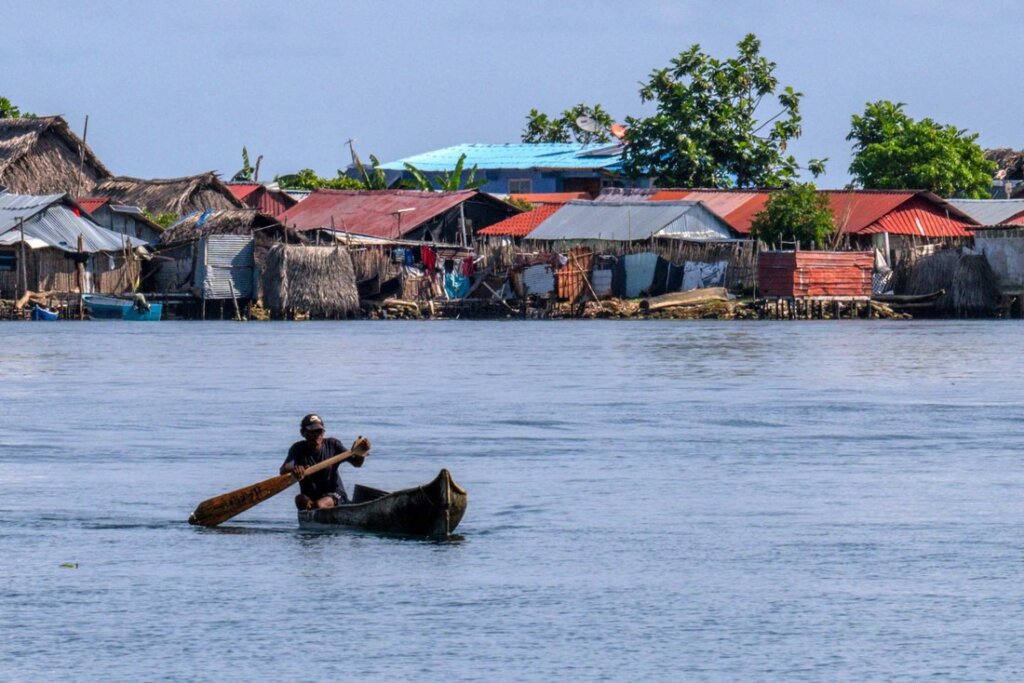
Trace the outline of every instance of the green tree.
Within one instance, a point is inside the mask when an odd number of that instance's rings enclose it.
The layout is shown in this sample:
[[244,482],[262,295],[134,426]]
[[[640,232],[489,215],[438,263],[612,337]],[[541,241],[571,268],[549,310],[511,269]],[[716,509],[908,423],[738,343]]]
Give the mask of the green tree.
[[[778,187],[796,176],[800,168],[795,158],[786,154],[788,143],[801,135],[800,101],[802,94],[789,87],[780,88],[774,73],[777,64],[760,55],[760,41],[751,33],[738,43],[738,55],[723,61],[705,54],[696,44],[672,59],[671,66],[653,71],[640,91],[641,101],[656,103],[656,114],[643,118],[628,118],[627,146],[624,152],[624,169],[630,177],[653,176],[658,186],[703,187]],[[821,171],[823,160],[813,160],[813,169]]]
[[279,184],[282,189],[290,189],[313,190],[324,188],[329,189],[366,189],[363,183],[344,174],[341,170],[337,170],[337,176],[333,178],[320,177],[313,169],[305,168],[295,173],[275,176],[274,181]]
[[20,108],[12,103],[8,98],[0,96],[0,119],[11,118],[35,118],[36,114],[28,112],[21,112]]
[[989,198],[989,190],[997,164],[984,158],[984,150],[975,142],[978,136],[951,125],[942,125],[927,117],[916,122],[903,111],[905,104],[881,100],[867,104],[863,115],[852,115],[852,128],[846,140],[853,140],[854,157],[849,170],[856,183],[867,189],[926,189],[944,197]]
[[[574,141],[582,144],[605,143],[613,140],[608,131],[614,120],[600,104],[590,105],[582,103],[564,111],[557,117],[551,117],[532,108],[526,118],[527,124],[521,135],[522,141],[528,143],[566,143]],[[596,123],[595,130],[585,130],[576,122],[583,117],[591,118]]]
[[426,174],[410,163],[404,162],[405,169],[413,176],[411,182],[406,182],[407,186],[424,191],[431,192],[437,190],[444,192],[452,192],[464,189],[475,189],[487,183],[485,179],[476,180],[477,165],[472,166],[464,183],[462,179],[466,157],[464,152],[459,158],[452,172],[442,172],[435,175],[433,183]]
[[242,151],[243,166],[232,178],[232,182],[251,182],[254,178],[255,169],[251,166],[248,152],[246,147],[244,145]]
[[147,210],[143,210],[144,216],[166,230],[168,228],[179,220],[178,216],[175,214],[170,212],[157,215],[152,213]]
[[818,193],[813,183],[794,183],[772,194],[762,210],[755,215],[751,227],[751,233],[753,237],[768,244],[779,244],[785,241],[798,241],[803,248],[826,247],[830,239],[836,232],[835,222],[828,198],[824,193]]

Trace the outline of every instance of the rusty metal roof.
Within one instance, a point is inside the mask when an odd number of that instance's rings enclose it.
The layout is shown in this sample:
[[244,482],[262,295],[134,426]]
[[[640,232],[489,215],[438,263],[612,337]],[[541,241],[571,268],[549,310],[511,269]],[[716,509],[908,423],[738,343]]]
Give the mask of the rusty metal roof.
[[319,189],[298,204],[277,217],[282,223],[299,231],[329,228],[377,237],[399,238],[399,215],[402,235],[465,201],[478,196],[487,196],[475,190],[465,190],[454,192],[426,192],[406,190],[341,190]]
[[557,211],[562,208],[563,204],[558,203],[554,204],[543,204],[527,212],[513,216],[479,231],[480,235],[522,237],[528,234],[541,223]]

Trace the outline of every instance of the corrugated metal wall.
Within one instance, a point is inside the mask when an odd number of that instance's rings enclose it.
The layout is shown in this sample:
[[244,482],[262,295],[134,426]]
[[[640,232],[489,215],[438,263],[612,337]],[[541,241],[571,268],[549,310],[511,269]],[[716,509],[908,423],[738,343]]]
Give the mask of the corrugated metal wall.
[[203,296],[207,299],[249,299],[253,297],[254,287],[254,240],[249,236],[225,235],[212,235],[203,239],[200,248],[204,258],[196,279],[202,283]]

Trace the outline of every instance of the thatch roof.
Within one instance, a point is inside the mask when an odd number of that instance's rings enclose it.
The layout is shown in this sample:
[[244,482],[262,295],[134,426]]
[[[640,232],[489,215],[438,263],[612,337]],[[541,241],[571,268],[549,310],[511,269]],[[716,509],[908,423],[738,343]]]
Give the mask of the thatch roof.
[[37,195],[68,192],[74,196],[88,192],[97,181],[112,175],[84,141],[72,131],[65,120],[59,116],[31,118],[0,119],[0,184],[12,192]]
[[160,245],[169,245],[192,240],[201,237],[214,234],[251,235],[259,231],[276,228],[284,230],[283,226],[273,217],[254,209],[231,209],[193,213],[168,228],[160,236]]
[[99,183],[90,193],[94,196],[106,196],[121,204],[137,206],[155,215],[170,214],[182,217],[194,212],[202,212],[208,209],[217,210],[239,208],[245,208],[244,204],[236,198],[214,172],[210,171],[202,174],[172,179],[141,179],[121,176],[107,179]]
[[289,312],[305,312],[315,318],[341,318],[348,317],[359,309],[359,300],[353,264],[349,252],[340,246],[322,247],[278,244],[272,247],[267,256],[262,275],[264,304],[268,307],[275,318],[284,317]]
[[985,150],[984,155],[986,159],[996,162],[997,166],[997,170],[995,176],[996,180],[1019,180],[1024,179],[1024,150],[1014,150],[1010,148],[994,148]]
[[922,295],[942,290],[946,292],[935,304],[936,309],[945,313],[965,317],[984,314],[996,309],[1000,296],[998,279],[984,255],[961,254],[958,250],[948,249],[920,258],[910,265],[906,277],[905,293]]

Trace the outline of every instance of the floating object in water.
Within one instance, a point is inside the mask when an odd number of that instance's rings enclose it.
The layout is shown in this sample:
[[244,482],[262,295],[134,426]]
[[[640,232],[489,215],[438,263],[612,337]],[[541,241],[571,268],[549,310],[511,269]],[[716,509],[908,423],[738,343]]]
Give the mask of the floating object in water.
[[321,528],[339,526],[349,526],[380,532],[436,537],[445,537],[451,534],[462,520],[467,504],[467,491],[454,482],[448,470],[443,468],[433,481],[425,485],[390,493],[357,485],[354,490],[353,502],[322,509],[298,511],[299,525],[304,528]]
[[75,569],[79,568],[79,564],[77,563],[65,562],[67,563],[63,563],[59,566],[62,568]]

